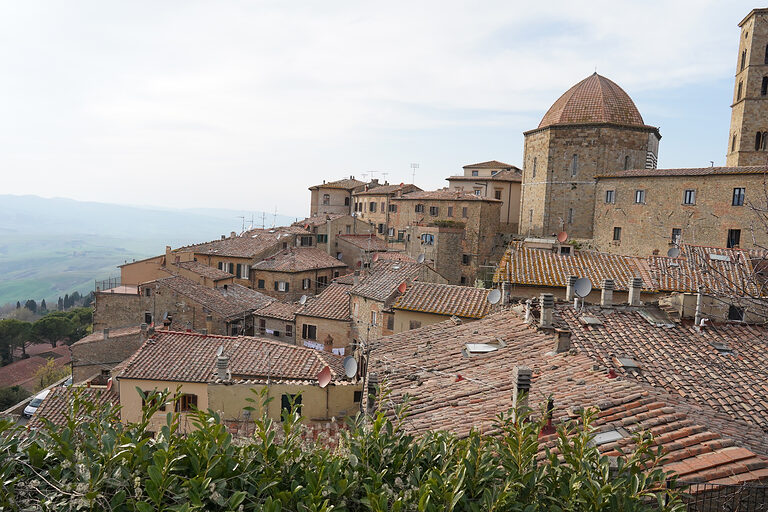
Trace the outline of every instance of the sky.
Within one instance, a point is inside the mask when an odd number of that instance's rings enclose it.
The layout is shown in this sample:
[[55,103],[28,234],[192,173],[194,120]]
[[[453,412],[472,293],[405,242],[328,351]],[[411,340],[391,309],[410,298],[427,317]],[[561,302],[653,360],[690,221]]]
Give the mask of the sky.
[[345,176],[411,183],[411,163],[419,163],[414,182],[425,190],[443,187],[447,176],[461,174],[463,165],[494,159],[521,166],[524,131],[535,128],[548,108],[563,92],[595,71],[619,84],[633,98],[646,123],[661,128],[659,167],[694,167],[725,163],[739,34],[738,23],[756,5],[741,1],[567,1],[529,2],[491,1],[273,1],[116,1],[0,1],[0,192],[124,204],[180,208],[201,207],[273,212],[300,217],[309,214],[309,186]]

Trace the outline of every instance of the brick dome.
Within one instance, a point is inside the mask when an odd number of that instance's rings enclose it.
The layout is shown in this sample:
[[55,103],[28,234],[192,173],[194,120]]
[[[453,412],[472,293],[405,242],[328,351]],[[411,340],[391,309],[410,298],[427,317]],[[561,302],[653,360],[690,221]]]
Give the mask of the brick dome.
[[625,91],[614,82],[595,73],[575,85],[562,95],[550,108],[540,122],[539,128],[555,125],[595,123],[610,123],[624,125],[635,125],[644,126],[643,120],[633,101]]

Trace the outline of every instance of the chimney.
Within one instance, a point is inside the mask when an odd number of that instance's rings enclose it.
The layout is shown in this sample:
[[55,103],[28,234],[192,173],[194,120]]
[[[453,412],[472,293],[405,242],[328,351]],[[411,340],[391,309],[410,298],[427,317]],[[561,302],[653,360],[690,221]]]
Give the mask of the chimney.
[[540,314],[539,327],[544,328],[551,328],[552,326],[554,303],[554,296],[549,293],[542,293],[539,300],[540,308]]
[[601,308],[613,308],[613,297],[614,283],[613,279],[607,278],[604,279],[602,284],[601,303]]
[[509,293],[510,283],[508,282],[503,282],[502,285],[501,290],[502,294],[501,295],[501,299],[500,303],[503,305],[509,304]]
[[531,383],[532,373],[531,369],[525,366],[515,366],[513,369],[513,380],[515,384],[513,388],[513,395],[512,399],[513,403],[513,407],[528,407],[528,394],[531,388]]
[[208,330],[206,329],[202,329],[200,332],[200,334],[205,335],[207,336],[208,334]]
[[572,302],[575,297],[575,284],[578,278],[577,276],[570,275],[567,279],[566,295],[565,300],[568,302]]
[[213,331],[213,322],[212,315],[208,314],[207,314],[205,318],[207,332],[210,333]]
[[703,286],[699,286],[696,298],[696,306],[694,322],[697,329],[701,329],[700,328],[702,317],[703,293]]
[[529,324],[533,322],[533,319],[531,309],[532,299],[527,299],[525,302],[525,314],[524,321]]
[[109,338],[109,333],[110,329],[109,328],[105,328],[104,330],[103,328],[103,339],[106,340]]
[[223,233],[221,236],[221,240],[225,240],[226,238],[226,237]]
[[353,276],[353,285],[356,286],[360,283],[359,282],[360,270],[355,270]]
[[643,284],[643,280],[639,277],[634,277],[630,279],[629,290],[629,296],[628,301],[630,306],[641,306],[641,291]]
[[230,377],[228,368],[229,364],[229,357],[224,355],[217,356],[217,376],[219,380],[229,380]]
[[234,238],[236,237],[236,233],[235,231],[231,231],[230,236],[230,238]]
[[148,324],[144,323],[143,323],[141,324],[140,325],[140,338],[143,342],[144,341],[148,338]]
[[571,347],[571,331],[564,329],[555,329],[555,353],[561,353],[568,352]]

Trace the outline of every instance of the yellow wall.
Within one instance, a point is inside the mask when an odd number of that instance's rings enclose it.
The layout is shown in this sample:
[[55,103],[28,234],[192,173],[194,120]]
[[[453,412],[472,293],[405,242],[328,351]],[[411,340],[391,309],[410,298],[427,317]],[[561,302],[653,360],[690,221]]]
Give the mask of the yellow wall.
[[162,269],[162,264],[164,257],[163,255],[127,264],[120,267],[121,271],[121,285],[136,285],[170,275]]
[[[141,420],[141,409],[142,405],[141,398],[135,388],[138,387],[144,391],[151,391],[155,389],[159,391],[169,390],[173,395],[180,386],[180,393],[197,394],[197,408],[206,411],[209,407],[208,402],[207,383],[186,383],[118,378],[120,401],[122,407],[121,418],[124,423],[137,422]],[[166,422],[167,413],[172,411],[172,406],[167,406],[165,412],[158,412],[151,420],[149,430],[158,431]],[[182,431],[187,432],[193,429],[191,422],[186,420],[186,414],[182,414],[181,427]]]
[[[411,329],[410,324],[411,321],[417,321],[421,322],[421,327],[441,322],[450,319],[451,315],[444,315],[420,312],[398,309],[393,309],[394,313],[394,333],[397,333],[407,331]],[[461,318],[462,322],[468,322],[475,319]]]

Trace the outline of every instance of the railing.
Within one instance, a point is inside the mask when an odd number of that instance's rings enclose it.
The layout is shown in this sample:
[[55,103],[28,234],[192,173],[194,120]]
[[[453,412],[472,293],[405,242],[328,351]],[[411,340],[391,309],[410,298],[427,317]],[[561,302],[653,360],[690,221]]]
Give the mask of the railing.
[[717,484],[703,484],[694,484],[682,491],[681,496],[688,512],[718,512],[722,511],[735,512],[763,512],[768,511],[768,485],[743,484],[739,485]]
[[102,291],[114,288],[121,286],[121,276],[113,276],[115,277],[110,277],[104,280],[96,280],[94,290],[97,291]]

